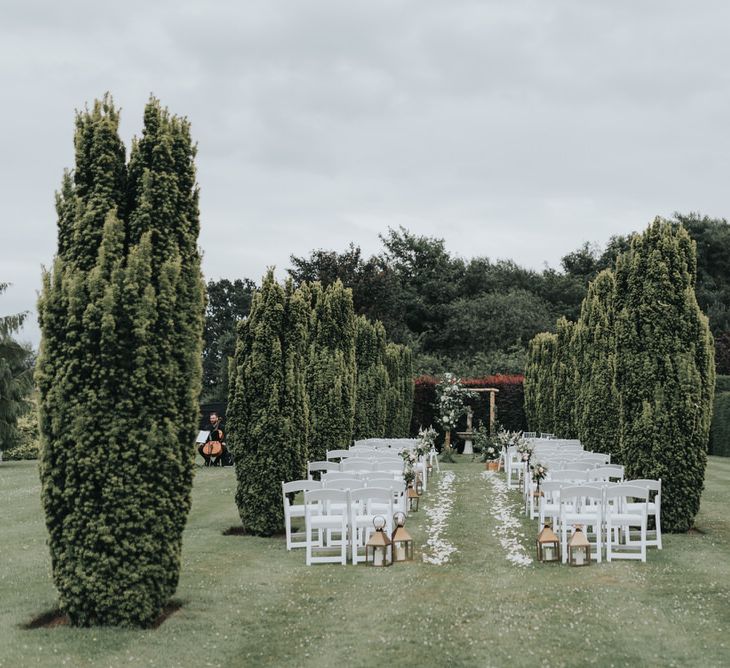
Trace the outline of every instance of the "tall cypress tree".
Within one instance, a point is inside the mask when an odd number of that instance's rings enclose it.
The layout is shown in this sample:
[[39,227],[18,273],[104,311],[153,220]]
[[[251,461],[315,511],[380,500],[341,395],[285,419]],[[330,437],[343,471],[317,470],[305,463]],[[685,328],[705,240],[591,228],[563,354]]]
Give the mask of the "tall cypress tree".
[[412,357],[410,349],[406,346],[390,343],[386,347],[386,364],[388,375],[388,392],[386,430],[386,436],[396,438],[403,438],[409,436],[413,404],[414,385],[413,380]]
[[551,333],[543,332],[536,335],[529,343],[524,382],[525,404],[525,411],[529,427],[532,431],[554,432],[555,423],[554,394],[555,383],[553,373],[553,365],[557,348],[557,336]]
[[389,393],[389,376],[385,365],[386,351],[386,336],[384,326],[378,321],[372,323],[362,315],[356,318],[356,350],[357,384],[353,439],[359,439],[385,436]]
[[618,439],[619,414],[618,398],[613,381],[615,368],[615,339],[614,306],[615,282],[613,272],[604,269],[590,284],[581,308],[581,314],[576,326],[575,336],[580,354],[578,362],[580,367],[578,391],[576,397],[576,416],[578,436],[587,450],[610,453],[614,461],[621,461]]
[[628,477],[662,478],[662,524],[668,531],[685,531],[689,529],[699,508],[704,481],[708,437],[714,389],[714,347],[707,319],[700,310],[694,291],[696,278],[696,245],[683,228],[673,229],[671,225],[657,217],[644,233],[633,238],[629,252],[618,259],[616,269],[616,364],[615,381],[620,403],[620,444]]
[[228,443],[234,455],[238,483],[236,501],[244,528],[251,534],[269,536],[282,530],[284,521],[280,482],[304,477],[308,435],[308,403],[304,380],[310,312],[307,298],[301,290],[294,290],[291,280],[284,288],[278,284],[271,269],[263,279],[261,287],[254,295],[249,317],[239,323],[236,351],[230,378],[228,412]]
[[311,433],[309,460],[325,459],[327,450],[348,446],[352,439],[357,386],[355,352],[355,319],[351,289],[346,288],[339,280],[323,289],[315,285],[311,289],[313,308],[312,327],[307,376],[307,387],[309,400]]
[[[200,359],[203,312],[203,286],[197,249],[198,215],[193,148],[187,122],[172,116],[152,98],[146,109],[143,139],[134,147],[131,164],[137,164],[136,176],[128,179],[123,146],[118,136],[118,114],[109,96],[76,117],[76,170],[65,175],[58,198],[58,253],[51,271],[46,274],[38,309],[42,338],[37,370],[42,438],[41,480],[55,582],[63,608],[75,625],[109,624],[147,626],[155,619],[178,585],[182,534],[190,505],[200,374]],[[147,157],[140,156],[138,146],[145,144]]]
[[575,403],[578,385],[576,362],[576,353],[574,337],[574,323],[563,317],[557,321],[557,342],[552,366],[554,419],[553,430],[560,438],[576,438],[575,415]]

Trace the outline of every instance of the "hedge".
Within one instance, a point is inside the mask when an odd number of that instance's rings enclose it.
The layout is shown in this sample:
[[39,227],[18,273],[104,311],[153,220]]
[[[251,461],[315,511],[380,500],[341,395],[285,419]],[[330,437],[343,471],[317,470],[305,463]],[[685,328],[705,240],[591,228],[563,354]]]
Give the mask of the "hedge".
[[[523,375],[495,375],[478,378],[462,379],[464,386],[473,388],[490,387],[500,390],[496,396],[496,419],[500,425],[509,430],[526,430],[526,421],[524,405]],[[411,425],[411,435],[415,436],[421,427],[437,426],[434,417],[434,404],[436,397],[435,389],[438,379],[433,376],[422,376],[415,379],[413,410]],[[474,412],[473,425],[483,422],[488,424],[489,414],[489,393],[479,393],[476,399],[469,402]],[[466,417],[462,417],[456,431],[462,431],[466,425]]]
[[710,434],[709,447],[709,454],[719,456],[730,457],[730,392],[722,392],[715,395],[714,404],[714,411]]
[[718,394],[728,392],[730,392],[730,375],[717,375],[716,377],[715,392]]

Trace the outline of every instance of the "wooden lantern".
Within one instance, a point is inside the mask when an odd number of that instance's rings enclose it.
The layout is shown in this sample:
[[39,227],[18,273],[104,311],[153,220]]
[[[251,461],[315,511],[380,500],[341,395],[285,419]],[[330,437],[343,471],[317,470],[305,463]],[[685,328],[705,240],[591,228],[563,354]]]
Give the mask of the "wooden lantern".
[[546,523],[536,539],[537,560],[541,562],[556,562],[560,561],[560,543],[559,539],[552,529],[550,525]]
[[381,516],[376,516],[373,520],[375,531],[368,540],[365,547],[365,559],[367,565],[377,567],[386,567],[392,565],[392,542],[389,536],[385,533],[384,529],[386,524],[385,518]]
[[420,496],[416,490],[411,486],[409,486],[407,491],[408,507],[409,512],[417,512],[419,507]]
[[414,561],[414,543],[413,539],[404,527],[406,519],[405,514],[399,511],[393,515],[394,525],[394,530],[392,534],[392,553],[394,562]]
[[576,525],[575,530],[568,543],[568,561],[571,566],[586,566],[591,564],[591,546],[580,525]]

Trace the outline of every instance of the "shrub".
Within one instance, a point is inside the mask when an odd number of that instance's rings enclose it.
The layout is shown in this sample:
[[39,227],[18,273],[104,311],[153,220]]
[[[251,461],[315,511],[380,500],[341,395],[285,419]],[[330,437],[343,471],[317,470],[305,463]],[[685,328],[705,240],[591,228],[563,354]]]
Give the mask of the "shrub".
[[730,457],[730,392],[723,392],[715,395],[713,417],[711,426],[709,446],[709,454],[719,456]]
[[267,536],[283,531],[284,521],[280,482],[304,478],[309,424],[308,405],[304,380],[307,341],[310,313],[308,296],[300,290],[294,290],[290,280],[285,287],[277,284],[271,269],[264,278],[260,288],[254,295],[249,317],[238,324],[236,352],[229,381],[228,422],[228,444],[234,457],[237,482],[236,501],[243,526],[248,533]]
[[708,437],[715,381],[714,346],[707,319],[700,310],[694,291],[696,278],[696,246],[684,228],[675,228],[657,218],[643,234],[633,237],[629,251],[616,261],[616,368],[615,381],[620,403],[620,443],[627,476],[633,478],[661,478],[663,483],[663,523],[669,531],[685,531],[689,529],[699,508],[704,479]]
[[149,626],[159,615],[178,585],[182,536],[191,502],[194,444],[198,423],[204,295],[197,244],[199,220],[193,146],[188,121],[172,116],[153,98],[145,108],[143,136],[134,142],[128,167],[118,131],[119,116],[109,96],[76,116],[76,170],[65,174],[57,199],[58,251],[51,270],[44,274],[38,313],[42,336],[36,374],[39,389],[42,499],[48,528],[53,576],[61,604],[74,626],[113,625]]

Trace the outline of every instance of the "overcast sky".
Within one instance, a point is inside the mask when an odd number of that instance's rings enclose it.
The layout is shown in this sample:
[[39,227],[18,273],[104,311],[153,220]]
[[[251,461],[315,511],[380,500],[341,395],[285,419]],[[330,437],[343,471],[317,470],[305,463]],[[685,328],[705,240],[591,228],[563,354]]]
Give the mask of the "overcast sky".
[[[465,257],[511,258],[529,267],[558,266],[560,257],[585,241],[604,243],[612,235],[642,228],[656,215],[695,211],[722,218],[730,215],[730,39],[729,2],[598,2],[411,0],[316,0],[212,2],[197,0],[104,2],[3,0],[0,22],[0,157],[0,280],[15,284],[0,299],[0,315],[34,307],[42,265],[51,263],[56,243],[54,196],[64,168],[73,166],[73,111],[109,90],[122,110],[122,135],[126,144],[140,130],[143,107],[151,91],[175,113],[189,117],[199,147],[198,178],[201,189],[201,240],[206,278],[259,277],[273,263],[283,276],[290,254],[307,254],[312,248],[343,249],[353,241],[368,255],[380,249],[378,234],[402,224],[415,233],[446,238],[449,249]],[[37,344],[35,321],[23,335]]]

